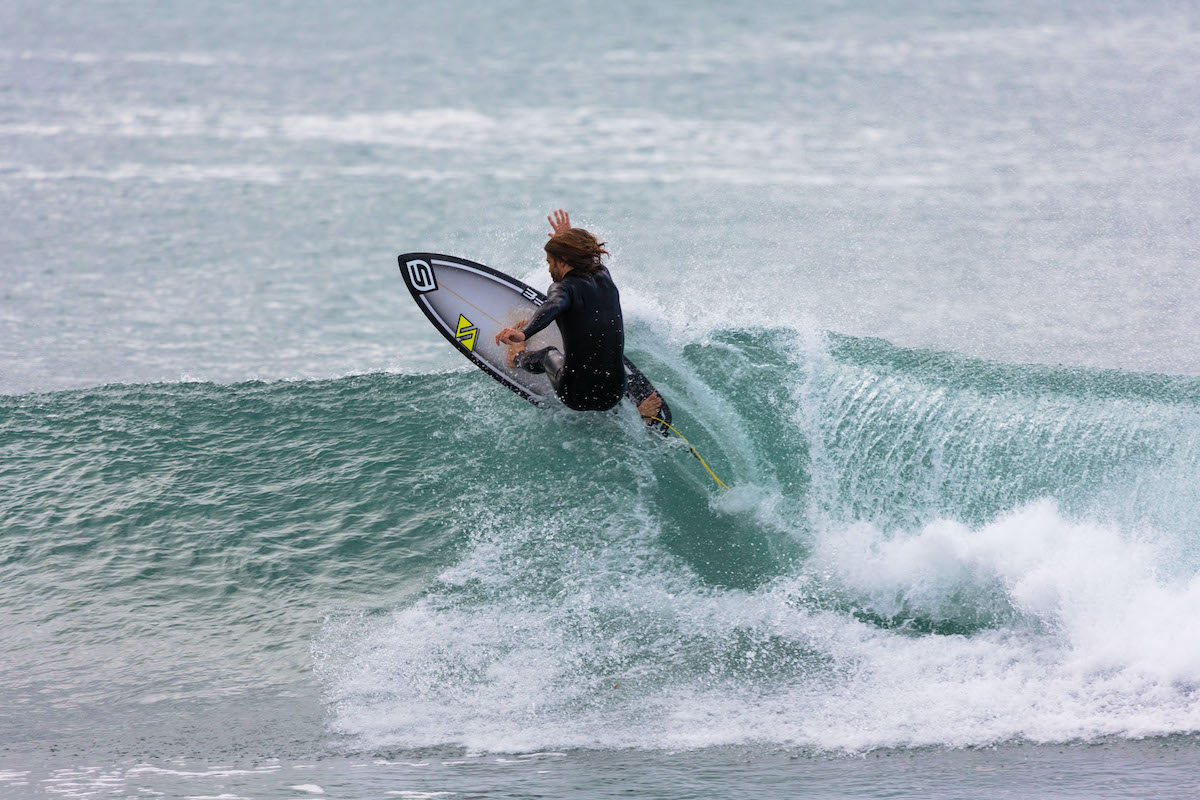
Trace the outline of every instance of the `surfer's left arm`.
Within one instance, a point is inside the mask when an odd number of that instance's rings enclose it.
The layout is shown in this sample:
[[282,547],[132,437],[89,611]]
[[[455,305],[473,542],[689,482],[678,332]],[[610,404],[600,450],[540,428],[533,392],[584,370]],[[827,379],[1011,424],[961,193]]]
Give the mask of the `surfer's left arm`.
[[546,300],[535,315],[524,327],[523,332],[525,341],[546,327],[571,306],[571,295],[561,282],[555,282],[550,288]]

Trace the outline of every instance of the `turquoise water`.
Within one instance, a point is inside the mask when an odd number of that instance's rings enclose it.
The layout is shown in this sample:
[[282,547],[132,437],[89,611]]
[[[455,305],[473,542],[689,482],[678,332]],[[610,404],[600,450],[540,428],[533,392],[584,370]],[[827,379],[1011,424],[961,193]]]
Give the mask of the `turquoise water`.
[[[335,797],[742,796],[1191,797],[1200,785],[1200,636],[1191,621],[1200,613],[1200,365],[1194,344],[1199,59],[1196,5],[1025,4],[676,6],[435,5],[12,5],[0,10],[0,244],[0,610],[0,793],[6,796]],[[669,399],[678,425],[732,490],[721,493],[679,441],[647,437],[634,413],[580,414],[525,405],[457,357],[410,303],[393,261],[405,249],[445,250],[544,284],[543,215],[561,205],[608,241],[629,324],[629,353]]]

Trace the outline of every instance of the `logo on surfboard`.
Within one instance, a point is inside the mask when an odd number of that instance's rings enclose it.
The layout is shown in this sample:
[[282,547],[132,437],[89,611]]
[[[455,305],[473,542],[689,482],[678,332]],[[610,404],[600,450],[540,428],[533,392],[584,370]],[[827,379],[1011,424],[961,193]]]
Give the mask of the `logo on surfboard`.
[[437,282],[430,264],[423,260],[416,259],[407,262],[408,276],[413,287],[417,292],[426,293],[437,289]]
[[465,347],[469,351],[473,352],[478,332],[476,328],[464,315],[460,314],[458,320],[455,339]]

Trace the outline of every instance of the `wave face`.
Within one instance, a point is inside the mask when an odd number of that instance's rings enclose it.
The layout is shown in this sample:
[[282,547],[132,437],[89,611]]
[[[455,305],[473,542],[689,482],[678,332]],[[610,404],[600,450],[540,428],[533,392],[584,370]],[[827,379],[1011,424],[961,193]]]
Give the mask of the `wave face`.
[[[0,642],[10,655],[1,677],[17,696],[70,682],[75,696],[116,704],[167,691],[195,697],[289,685],[314,666],[332,726],[351,750],[456,745],[494,751],[579,747],[683,748],[760,742],[828,751],[1167,735],[1200,729],[1200,499],[1194,489],[1200,461],[1200,380],[990,363],[863,339],[780,330],[726,330],[699,342],[632,353],[667,393],[680,427],[733,490],[721,494],[679,442],[647,439],[634,414],[586,415],[540,410],[509,397],[475,371],[417,375],[377,374],[316,382],[145,385],[0,398],[0,560],[6,575],[0,600],[15,616]],[[104,661],[96,653],[119,640],[127,658]]]

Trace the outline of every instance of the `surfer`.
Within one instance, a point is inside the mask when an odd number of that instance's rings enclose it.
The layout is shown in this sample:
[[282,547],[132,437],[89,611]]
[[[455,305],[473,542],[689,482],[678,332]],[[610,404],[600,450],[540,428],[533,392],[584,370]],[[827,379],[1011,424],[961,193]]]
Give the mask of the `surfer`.
[[[532,318],[500,331],[495,337],[496,343],[509,345],[508,364],[536,374],[546,373],[564,405],[576,410],[606,410],[615,406],[625,394],[625,372],[623,358],[624,330],[618,290],[600,257],[609,253],[593,234],[583,229],[571,227],[568,213],[560,209],[547,218],[553,228],[544,247],[552,283],[545,302]],[[530,352],[525,350],[524,342],[556,320],[562,336],[564,352],[553,346]],[[663,401],[654,392],[638,406],[639,413],[646,419],[656,417]]]

